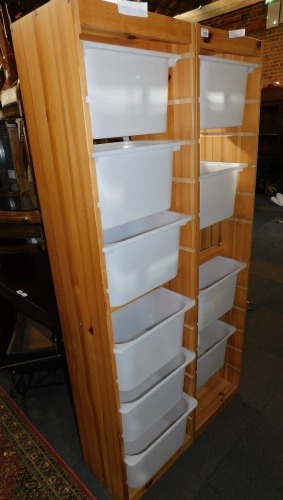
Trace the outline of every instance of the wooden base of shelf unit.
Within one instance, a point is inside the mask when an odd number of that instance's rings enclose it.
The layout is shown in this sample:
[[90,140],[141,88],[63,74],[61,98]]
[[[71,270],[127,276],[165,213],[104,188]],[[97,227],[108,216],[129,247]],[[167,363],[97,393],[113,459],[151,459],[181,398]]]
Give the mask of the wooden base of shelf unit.
[[198,390],[196,394],[196,398],[198,401],[198,405],[196,411],[196,429],[195,436],[198,436],[204,429],[230,401],[234,397],[238,390],[238,386],[222,378],[217,374],[213,377]]

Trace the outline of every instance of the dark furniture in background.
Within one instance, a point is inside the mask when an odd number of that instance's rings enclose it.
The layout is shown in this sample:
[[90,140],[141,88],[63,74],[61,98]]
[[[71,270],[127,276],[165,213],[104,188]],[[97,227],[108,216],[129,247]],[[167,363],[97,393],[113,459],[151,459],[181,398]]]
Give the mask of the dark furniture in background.
[[262,89],[259,133],[258,158],[257,189],[260,192],[264,192],[272,196],[274,193],[283,191],[283,87],[277,86],[269,85]]
[[0,0],[0,88],[1,92],[0,113],[0,369],[7,369],[11,371],[12,393],[18,400],[23,398],[30,386],[34,386],[34,373],[42,374],[41,382],[47,378],[59,368],[64,370],[64,381],[68,381],[61,331],[45,239],[44,230],[34,177],[33,166],[25,123],[25,119],[10,27],[11,23],[47,2],[47,0],[28,1],[24,0]]
[[[56,301],[49,269],[49,262],[45,252],[6,254],[0,257],[0,369],[8,369],[11,373],[11,394],[21,402],[29,388],[34,385],[33,376],[35,372],[41,372],[41,378],[37,380],[36,384],[51,383],[47,380],[50,375],[55,373],[58,368],[66,370],[64,352]],[[61,374],[58,381],[62,382]],[[64,382],[67,377],[63,377]]]

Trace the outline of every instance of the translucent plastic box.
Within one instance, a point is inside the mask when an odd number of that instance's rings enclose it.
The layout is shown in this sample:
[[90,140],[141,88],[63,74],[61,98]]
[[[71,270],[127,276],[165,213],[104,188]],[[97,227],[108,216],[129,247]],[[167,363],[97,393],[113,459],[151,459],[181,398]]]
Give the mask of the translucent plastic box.
[[126,141],[96,145],[93,156],[95,158],[99,197],[99,204],[103,229],[109,228],[169,209],[171,205],[172,171],[173,163],[173,151],[178,150],[186,141]]
[[200,331],[233,307],[234,298],[238,273],[246,267],[245,263],[221,256],[217,256],[205,263],[200,265],[199,274],[199,300],[198,329]]
[[248,164],[238,163],[204,162],[200,162],[200,227],[201,229],[208,226],[232,216],[234,212],[235,199],[238,177],[238,172],[239,172],[248,166]]
[[150,216],[104,231],[104,246],[103,250],[105,254],[109,296],[111,306],[117,306],[122,305],[163,284],[176,276],[178,267],[179,245],[180,227],[188,222],[193,217],[173,212],[163,212]]
[[93,136],[95,139],[165,132],[167,123],[168,73],[168,67],[174,66],[180,55],[126,47],[108,44],[84,41],[83,43],[89,103]]
[[182,345],[184,315],[186,311],[194,306],[195,301],[184,296],[163,288],[159,288],[118,310],[112,313],[112,320],[114,340],[114,354],[115,352],[119,387],[120,391],[127,391],[133,389],[173,358],[180,352]]
[[[120,411],[122,418],[124,440],[128,442],[137,442],[142,435],[167,413],[181,400],[183,392],[185,367],[195,358],[195,353],[183,348],[178,355],[164,366],[149,377],[141,384],[133,390],[120,393],[121,399],[125,402],[120,404]],[[136,449],[135,453],[141,452],[141,449]],[[144,362],[147,363],[146,357]]]
[[197,389],[201,386],[219,370],[220,370],[224,363],[227,343],[228,338],[236,331],[235,327],[222,321],[216,320],[203,330],[199,332],[198,339],[198,349],[197,372]]
[[[143,485],[172,457],[184,443],[185,438],[187,417],[197,406],[197,401],[184,393],[181,403],[175,407],[162,419],[144,434],[139,443],[124,443],[128,452],[125,457],[128,485],[135,488]],[[144,450],[138,454],[133,454],[136,448]]]
[[215,128],[241,126],[243,119],[243,115],[245,103],[246,89],[248,74],[253,72],[254,68],[258,67],[258,64],[208,56],[200,55],[200,128]]

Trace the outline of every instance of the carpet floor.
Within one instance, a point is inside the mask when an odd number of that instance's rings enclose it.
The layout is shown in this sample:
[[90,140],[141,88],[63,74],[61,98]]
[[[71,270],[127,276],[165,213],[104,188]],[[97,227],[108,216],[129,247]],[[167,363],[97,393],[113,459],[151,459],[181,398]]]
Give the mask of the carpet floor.
[[86,500],[95,498],[85,487],[78,478],[57,454],[47,441],[43,438],[4,390],[0,388],[0,500],[31,499],[39,499],[44,500],[57,499],[64,500],[79,499]]

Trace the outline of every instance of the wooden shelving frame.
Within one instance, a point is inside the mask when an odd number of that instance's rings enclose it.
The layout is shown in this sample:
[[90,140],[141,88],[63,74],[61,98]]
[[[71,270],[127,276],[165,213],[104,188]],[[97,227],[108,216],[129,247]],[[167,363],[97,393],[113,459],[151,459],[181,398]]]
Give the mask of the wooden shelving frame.
[[[111,321],[104,256],[102,250],[103,240],[98,201],[89,110],[86,101],[87,88],[81,39],[182,54],[182,59],[170,71],[167,133],[143,137],[153,139],[185,139],[187,144],[174,154],[172,210],[193,215],[193,220],[181,229],[179,265],[176,278],[164,285],[198,301],[198,268],[201,261],[219,253],[248,262],[252,228],[259,100],[260,70],[256,71],[249,84],[245,117],[243,126],[226,137],[223,130],[200,134],[198,112],[198,53],[220,54],[260,61],[260,43],[247,39],[229,40],[226,33],[209,29],[211,37],[206,41],[200,35],[200,26],[149,13],[148,19],[119,15],[116,5],[98,0],[53,0],[12,25],[12,34],[20,80],[37,186],[65,347],[82,447],[86,463],[116,499],[139,498],[192,442],[195,436],[231,398],[238,388],[248,280],[248,269],[240,274],[234,308],[226,316],[226,320],[237,325],[237,333],[230,339],[225,368],[196,393],[199,404],[197,412],[188,418],[186,439],[182,448],[143,488],[133,490],[127,487],[123,456],[122,428],[119,413],[119,403]],[[211,228],[199,231],[199,158],[206,160],[247,161],[252,165],[241,176],[238,188],[235,217]],[[197,305],[185,315],[183,345],[194,351],[197,347]],[[184,391],[195,396],[196,361],[189,365],[185,377]]]
[[236,332],[228,341],[225,364],[221,370],[197,391],[196,396],[199,404],[196,413],[196,435],[200,432],[222,408],[226,405],[239,389],[247,302],[250,257],[253,221],[256,174],[259,119],[260,106],[261,52],[261,43],[256,40],[243,38],[237,39],[229,38],[229,32],[208,28],[209,38],[201,37],[202,26],[197,26],[197,53],[208,55],[258,63],[259,67],[248,77],[244,115],[242,126],[233,128],[200,130],[200,161],[207,161],[248,163],[249,167],[239,173],[234,212],[233,217],[207,228],[201,230],[199,254],[201,263],[217,255],[222,255],[247,263],[247,268],[240,273],[238,277],[233,309],[225,314],[222,319],[236,327]]

